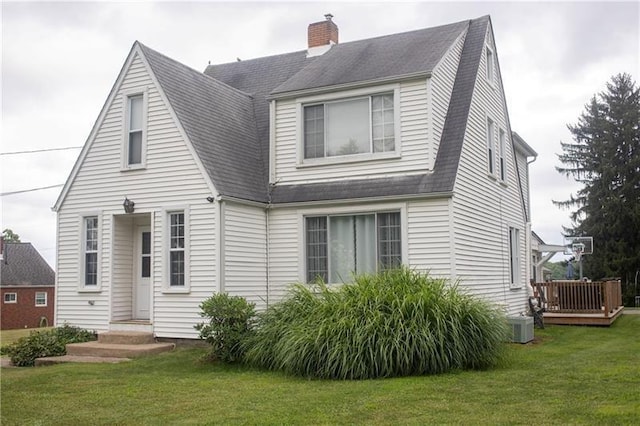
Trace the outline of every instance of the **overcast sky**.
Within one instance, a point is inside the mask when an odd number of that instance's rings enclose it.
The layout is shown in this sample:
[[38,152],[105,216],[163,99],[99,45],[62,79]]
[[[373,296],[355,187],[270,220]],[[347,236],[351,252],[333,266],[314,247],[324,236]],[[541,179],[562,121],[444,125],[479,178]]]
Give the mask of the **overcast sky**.
[[[322,20],[325,13],[333,13],[342,42],[407,31],[491,15],[512,129],[518,132],[540,155],[530,167],[533,229],[548,243],[562,243],[562,225],[569,225],[569,213],[552,206],[551,199],[564,200],[579,187],[555,171],[561,141],[572,141],[566,125],[576,122],[590,98],[605,87],[612,74],[629,72],[637,82],[640,71],[640,10],[638,2],[446,2],[358,3],[272,2],[247,3],[197,2],[62,3],[2,2],[2,143],[0,150],[2,193],[26,190],[64,184],[81,149],[10,155],[10,152],[83,146],[135,39],[197,70],[203,70],[209,61],[214,64],[306,49],[307,24]],[[58,187],[1,197],[1,227],[16,231],[23,241],[31,242],[55,269],[55,213],[50,211],[62,188]]]

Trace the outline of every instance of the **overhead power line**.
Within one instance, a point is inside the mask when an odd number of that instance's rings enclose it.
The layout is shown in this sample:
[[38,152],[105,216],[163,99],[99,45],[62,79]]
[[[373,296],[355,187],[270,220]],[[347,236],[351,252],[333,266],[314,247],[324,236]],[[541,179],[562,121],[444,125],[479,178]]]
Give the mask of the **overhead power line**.
[[27,154],[44,152],[57,151],[67,150],[78,149],[82,148],[82,146],[76,146],[72,147],[50,148],[46,149],[30,150],[26,151],[8,152],[4,152],[0,153],[0,156],[6,155],[10,155]]
[[59,185],[54,185],[43,187],[34,188],[30,189],[22,190],[7,192],[0,193],[0,196],[6,196],[18,194],[23,193],[32,192],[36,191],[49,189],[59,187],[61,187],[65,184],[57,184]]

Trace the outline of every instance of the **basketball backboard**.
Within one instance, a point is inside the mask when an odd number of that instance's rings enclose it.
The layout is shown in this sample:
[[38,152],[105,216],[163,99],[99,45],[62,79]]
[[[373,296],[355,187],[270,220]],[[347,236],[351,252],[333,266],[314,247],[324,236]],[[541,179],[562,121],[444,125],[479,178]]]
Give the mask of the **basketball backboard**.
[[565,255],[574,255],[574,247],[583,249],[581,255],[588,255],[593,253],[593,237],[579,237],[565,236],[564,239]]

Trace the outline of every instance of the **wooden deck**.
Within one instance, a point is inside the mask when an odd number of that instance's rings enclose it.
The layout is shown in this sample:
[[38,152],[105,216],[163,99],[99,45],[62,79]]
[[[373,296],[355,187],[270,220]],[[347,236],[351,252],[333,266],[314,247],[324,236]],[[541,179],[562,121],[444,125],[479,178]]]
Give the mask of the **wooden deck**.
[[544,310],[544,324],[586,325],[609,326],[623,313],[621,286],[620,281],[599,281],[593,282],[571,281],[552,281],[550,282],[534,283],[534,295],[538,297],[542,294],[542,306]]

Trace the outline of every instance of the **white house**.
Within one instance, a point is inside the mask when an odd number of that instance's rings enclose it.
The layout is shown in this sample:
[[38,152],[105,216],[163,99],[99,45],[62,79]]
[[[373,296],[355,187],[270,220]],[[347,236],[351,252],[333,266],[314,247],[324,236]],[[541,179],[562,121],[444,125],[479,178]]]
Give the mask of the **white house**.
[[531,263],[528,200],[527,158],[536,154],[513,141],[491,22],[488,16],[437,27],[339,44],[337,27],[329,14],[326,20],[309,25],[308,50],[208,67],[201,73],[135,42],[54,208],[58,217],[56,321],[98,330],[137,329],[152,331],[159,337],[194,338],[200,303],[216,291],[244,296],[262,308],[281,299],[290,283],[311,281],[318,276],[337,284],[357,273],[404,264],[458,281],[473,293],[504,306],[511,315],[526,310]]

